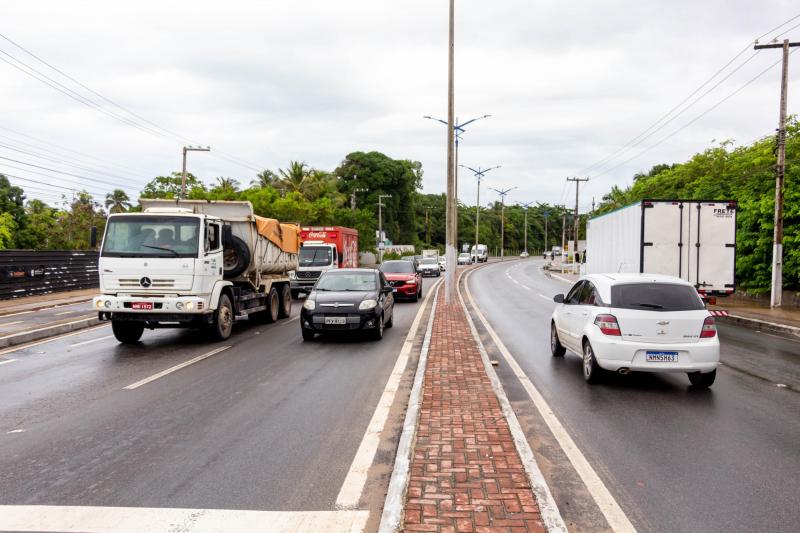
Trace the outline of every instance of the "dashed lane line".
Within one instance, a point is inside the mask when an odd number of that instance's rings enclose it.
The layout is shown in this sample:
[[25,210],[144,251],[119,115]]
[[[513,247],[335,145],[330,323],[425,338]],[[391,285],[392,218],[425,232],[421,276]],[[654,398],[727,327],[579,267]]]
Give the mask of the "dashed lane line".
[[21,351],[43,344],[56,341],[68,337],[87,333],[99,329],[109,327],[109,324],[99,324],[99,325],[70,332],[29,343],[19,345],[0,351],[0,355]]
[[233,347],[229,345],[220,347],[200,355],[194,358],[164,370],[146,378],[124,387],[125,390],[134,390],[142,386],[182,369],[203,360],[228,349]]
[[112,338],[114,338],[114,335],[109,335],[97,338],[68,345],[71,349],[72,348],[90,344]]
[[7,359],[9,360],[0,361],[0,365],[3,365],[8,364],[19,360],[15,359]]
[[336,500],[336,509],[352,509],[357,506],[367,480],[368,470],[372,464],[380,442],[380,436],[384,428],[400,382],[408,362],[420,322],[426,308],[429,297],[434,294],[442,280],[440,279],[427,291],[413,321],[398,357],[354,458],[346,477],[341,487]]
[[595,501],[613,531],[634,533],[636,530],[599,476],[568,433],[544,398],[526,374],[485,317],[474,300],[468,284],[469,279],[466,279],[464,285],[466,294],[472,308],[513,372],[524,388],[535,406]]

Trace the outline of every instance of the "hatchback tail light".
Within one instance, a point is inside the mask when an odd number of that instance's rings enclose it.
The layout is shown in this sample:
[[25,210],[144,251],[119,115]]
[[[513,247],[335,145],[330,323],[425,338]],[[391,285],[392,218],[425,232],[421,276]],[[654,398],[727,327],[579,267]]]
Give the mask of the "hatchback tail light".
[[705,318],[700,334],[700,338],[711,338],[715,337],[717,332],[714,317],[710,316]]
[[621,331],[619,325],[615,316],[608,314],[600,314],[595,318],[594,323],[600,329],[603,334],[611,336],[621,336]]

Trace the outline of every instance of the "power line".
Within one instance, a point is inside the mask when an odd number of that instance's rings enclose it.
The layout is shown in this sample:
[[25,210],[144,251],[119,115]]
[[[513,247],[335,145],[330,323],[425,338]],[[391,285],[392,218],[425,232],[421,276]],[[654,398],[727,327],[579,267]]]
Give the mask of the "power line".
[[[690,108],[721,84],[721,82],[729,78],[732,73],[738,70],[753,58],[755,54],[740,65],[731,73],[713,87],[668,121],[663,124],[659,127],[660,124],[716,78],[740,57],[751,48],[753,42],[748,42],[746,46],[740,51],[730,60],[681,101],[643,131],[612,153],[577,172],[582,174],[598,167],[602,166],[626,152],[637,145]],[[799,18],[800,14],[798,14],[760,36],[756,40],[756,41]],[[646,135],[657,126],[658,128],[649,135]]]
[[[4,167],[26,172],[57,180],[64,181],[80,187],[93,187],[94,185],[85,183],[81,181],[77,181],[72,177],[54,176],[51,174],[28,169],[0,162],[0,164]],[[113,186],[116,188],[126,189],[130,192],[134,192],[134,188],[127,187]],[[59,173],[63,173],[63,172],[43,167],[37,167],[49,170]],[[36,167],[37,166],[26,163],[22,163],[27,165]],[[1,156],[0,159],[10,159]]]
[[728,100],[740,92],[759,78],[779,64],[782,60],[779,60],[765,69],[731,93],[703,112],[690,121],[660,140],[644,149],[635,155],[604,171],[593,176],[595,178],[602,176],[611,172],[637,158],[666,141],[696,122]]

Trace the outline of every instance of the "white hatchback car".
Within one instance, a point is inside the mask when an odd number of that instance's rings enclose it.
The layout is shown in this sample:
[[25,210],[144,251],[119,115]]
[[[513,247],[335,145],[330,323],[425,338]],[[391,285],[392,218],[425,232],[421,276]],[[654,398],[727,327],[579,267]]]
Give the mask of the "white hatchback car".
[[584,377],[588,383],[597,382],[604,370],[626,374],[632,371],[687,373],[692,385],[704,388],[710,387],[714,382],[719,361],[720,347],[714,319],[706,309],[696,290],[691,284],[672,276],[641,274],[594,274],[581,277],[566,296],[559,294],[553,298],[558,304],[551,319],[551,349],[553,356],[561,356],[569,349],[582,355]]

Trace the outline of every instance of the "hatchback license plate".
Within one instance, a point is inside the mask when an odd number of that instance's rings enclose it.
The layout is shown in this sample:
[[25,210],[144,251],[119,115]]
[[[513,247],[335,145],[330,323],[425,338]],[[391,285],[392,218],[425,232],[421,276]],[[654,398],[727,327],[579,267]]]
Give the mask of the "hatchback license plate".
[[327,325],[342,325],[346,324],[346,317],[325,317],[324,322]]
[[646,351],[646,362],[678,362],[678,352],[672,351]]
[[154,305],[150,302],[132,302],[131,307],[134,310],[152,310]]

